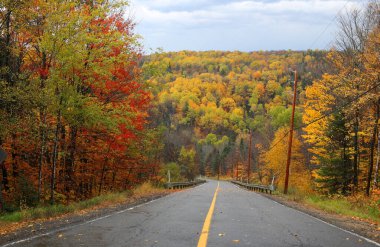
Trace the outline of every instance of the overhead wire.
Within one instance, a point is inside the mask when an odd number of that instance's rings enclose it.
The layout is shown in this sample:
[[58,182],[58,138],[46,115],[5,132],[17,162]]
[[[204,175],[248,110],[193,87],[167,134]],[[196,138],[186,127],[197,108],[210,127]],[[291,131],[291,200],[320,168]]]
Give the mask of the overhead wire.
[[[336,108],[311,121],[307,123],[294,128],[294,130],[298,130],[299,129],[304,128],[325,118],[341,110],[350,105],[356,101],[363,97],[373,90],[380,86],[380,83],[378,83],[376,84],[367,90],[348,101],[342,105]],[[276,146],[285,138],[289,135],[290,131],[288,131],[282,138],[270,147],[267,151],[269,151],[273,149]]]
[[[342,8],[339,9],[339,10],[330,21],[322,31],[311,44],[309,49],[311,49],[319,40],[332,24],[338,18],[340,14],[347,6],[350,1],[346,1]],[[308,123],[295,128],[293,129],[296,130],[306,127],[313,123],[317,122],[341,109],[341,107],[339,107],[334,109],[331,113],[324,114],[320,117]],[[267,151],[267,152],[271,150],[275,147],[281,142],[289,135],[290,131],[288,131],[283,137],[274,144],[270,146],[270,147]],[[355,97],[351,103],[357,100],[375,88],[380,85],[380,84],[378,84],[373,88],[364,92],[364,95],[362,94],[358,95],[358,97]],[[330,90],[334,90],[341,86],[339,85],[338,85],[334,88]],[[324,51],[331,43],[330,41],[329,44],[325,46]],[[344,104],[342,108],[346,107],[348,105]]]
[[[340,110],[341,110],[356,101],[363,97],[371,91],[380,86],[380,83],[378,84],[366,91],[358,95],[354,98],[353,99],[348,101],[339,107],[337,107],[329,112],[322,115],[321,117],[317,118],[306,124],[304,124],[293,129],[296,130],[301,129],[306,127],[323,119]],[[319,40],[332,24],[338,18],[340,14],[347,6],[350,1],[346,1],[342,8],[339,9],[339,10],[318,36],[317,36],[311,44],[309,49],[311,49]],[[279,139],[275,144],[271,145],[267,152],[271,150],[277,146],[279,144],[289,135],[290,131],[287,131],[284,136]],[[333,88],[329,90],[333,91],[341,86],[340,84]],[[324,50],[326,50],[328,45],[329,47],[331,43],[330,41],[325,47]]]
[[336,20],[341,12],[345,9],[350,1],[346,1],[342,8],[340,8],[338,12],[335,15],[325,27],[314,40],[309,47],[311,47],[308,49],[312,49],[312,48],[319,40],[322,36],[328,29]]

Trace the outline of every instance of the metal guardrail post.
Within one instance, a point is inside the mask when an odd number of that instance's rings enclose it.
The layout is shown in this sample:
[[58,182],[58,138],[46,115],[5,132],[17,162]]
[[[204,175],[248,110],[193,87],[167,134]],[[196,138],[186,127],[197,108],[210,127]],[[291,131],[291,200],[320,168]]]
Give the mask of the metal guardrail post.
[[261,192],[264,193],[268,193],[272,194],[272,191],[274,191],[274,187],[273,185],[267,186],[244,183],[239,181],[236,181],[232,180],[231,182],[244,188],[248,190]]
[[199,184],[204,183],[207,181],[205,180],[196,180],[198,181],[182,182],[178,182],[166,183],[165,186],[166,188],[171,189],[175,189],[177,188],[182,189],[187,187],[194,186]]

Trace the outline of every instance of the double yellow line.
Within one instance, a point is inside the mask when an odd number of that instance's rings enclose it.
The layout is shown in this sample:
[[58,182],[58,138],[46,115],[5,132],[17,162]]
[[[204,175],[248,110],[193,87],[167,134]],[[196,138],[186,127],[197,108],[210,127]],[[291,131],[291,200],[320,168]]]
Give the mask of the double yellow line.
[[219,181],[216,189],[212,200],[211,205],[207,214],[202,230],[198,243],[197,247],[206,247],[207,245],[207,243],[209,232],[210,227],[213,214],[216,202],[216,200],[219,188]]

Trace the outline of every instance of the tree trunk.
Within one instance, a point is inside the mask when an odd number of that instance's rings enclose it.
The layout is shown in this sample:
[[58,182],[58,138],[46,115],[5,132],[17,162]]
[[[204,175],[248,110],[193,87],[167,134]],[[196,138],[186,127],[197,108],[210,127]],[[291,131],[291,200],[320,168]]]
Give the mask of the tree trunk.
[[40,112],[40,142],[41,142],[40,146],[40,150],[38,168],[38,201],[40,201],[42,190],[42,170],[43,160],[45,152],[46,132],[46,116],[43,109]]
[[72,189],[74,181],[73,175],[74,175],[75,156],[76,148],[77,128],[76,126],[72,126],[70,130],[70,139],[68,149],[68,156],[66,160],[65,182],[65,192],[66,190],[68,200],[70,200],[70,193]]
[[[40,150],[40,154],[38,168],[38,201],[40,201],[42,190],[42,171],[43,159],[45,154],[46,134],[46,108],[43,104],[41,107],[40,105],[40,139],[41,143]],[[45,74],[41,74],[40,77],[40,90],[42,91],[45,87],[45,82],[47,78]],[[43,51],[42,56],[41,67],[44,71],[47,67],[46,55]]]
[[101,179],[99,184],[99,188],[98,195],[101,195],[102,187],[104,182],[104,178],[106,169],[106,166],[108,162],[108,158],[106,158],[102,168]]
[[115,189],[113,188],[116,188],[116,174],[117,174],[115,170],[114,170],[112,174],[112,182],[111,191]]
[[[58,155],[58,151],[59,133],[61,126],[61,111],[59,108],[57,116],[57,120],[55,134],[53,152],[53,156],[51,172],[50,195],[50,202],[53,206],[54,202],[54,195],[55,185],[56,167]],[[60,100],[60,106],[62,102],[62,97]]]
[[359,167],[358,163],[359,147],[358,137],[359,123],[359,113],[357,109],[355,114],[354,133],[354,159],[353,168],[354,172],[353,183],[356,189],[358,186],[358,171]]
[[247,174],[247,183],[251,182],[250,181],[251,165],[251,161],[252,145],[252,138],[253,134],[252,132],[254,131],[250,130],[249,145],[248,161]]
[[[63,193],[64,189],[65,183],[65,175],[66,159],[66,155],[62,155],[60,158],[59,165],[60,168],[59,173],[59,179],[60,189]],[[61,122],[60,135],[60,148],[62,151],[66,151],[67,150],[66,143],[66,128],[64,124],[62,123]]]
[[[4,208],[4,203],[2,193],[2,185],[4,182],[4,172],[2,175],[3,179],[1,183],[0,184],[0,212],[2,212]],[[1,167],[4,167],[5,165],[4,163],[6,162],[1,162]]]
[[9,191],[8,173],[5,165],[5,163],[4,161],[1,165],[2,177],[2,185],[4,186],[4,190],[7,191]]
[[380,108],[379,106],[380,102],[377,102],[376,107],[376,114],[375,121],[373,129],[373,132],[370,144],[370,156],[368,173],[367,180],[366,191],[366,195],[369,196],[370,194],[371,181],[373,169],[374,161],[374,152],[375,148],[376,136],[378,128],[378,124],[380,112]]
[[18,177],[18,169],[17,152],[17,144],[16,146],[17,137],[15,133],[12,133],[11,138],[12,136],[11,148],[12,148],[11,152],[12,164],[12,173],[14,180],[14,182],[15,184]]
[[380,137],[380,132],[378,128],[377,146],[377,158],[375,170],[374,179],[374,188],[378,188],[378,181],[377,183],[379,170],[380,152],[380,141],[379,143]]
[[346,151],[347,147],[347,145],[346,141],[344,141],[343,146],[342,160],[343,164],[342,164],[344,168],[342,169],[343,171],[343,176],[344,180],[343,182],[342,193],[343,195],[347,195],[348,185],[350,181],[349,181],[346,179],[348,174],[347,173],[346,166],[349,165],[348,162]]

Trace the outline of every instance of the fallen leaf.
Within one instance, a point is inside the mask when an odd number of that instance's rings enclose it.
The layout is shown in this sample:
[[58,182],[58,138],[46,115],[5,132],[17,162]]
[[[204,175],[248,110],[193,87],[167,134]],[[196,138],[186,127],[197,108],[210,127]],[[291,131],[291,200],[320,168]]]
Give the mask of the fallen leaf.
[[237,243],[241,242],[239,241],[241,240],[232,240],[232,242]]
[[219,233],[218,235],[221,237],[225,235],[225,233]]

